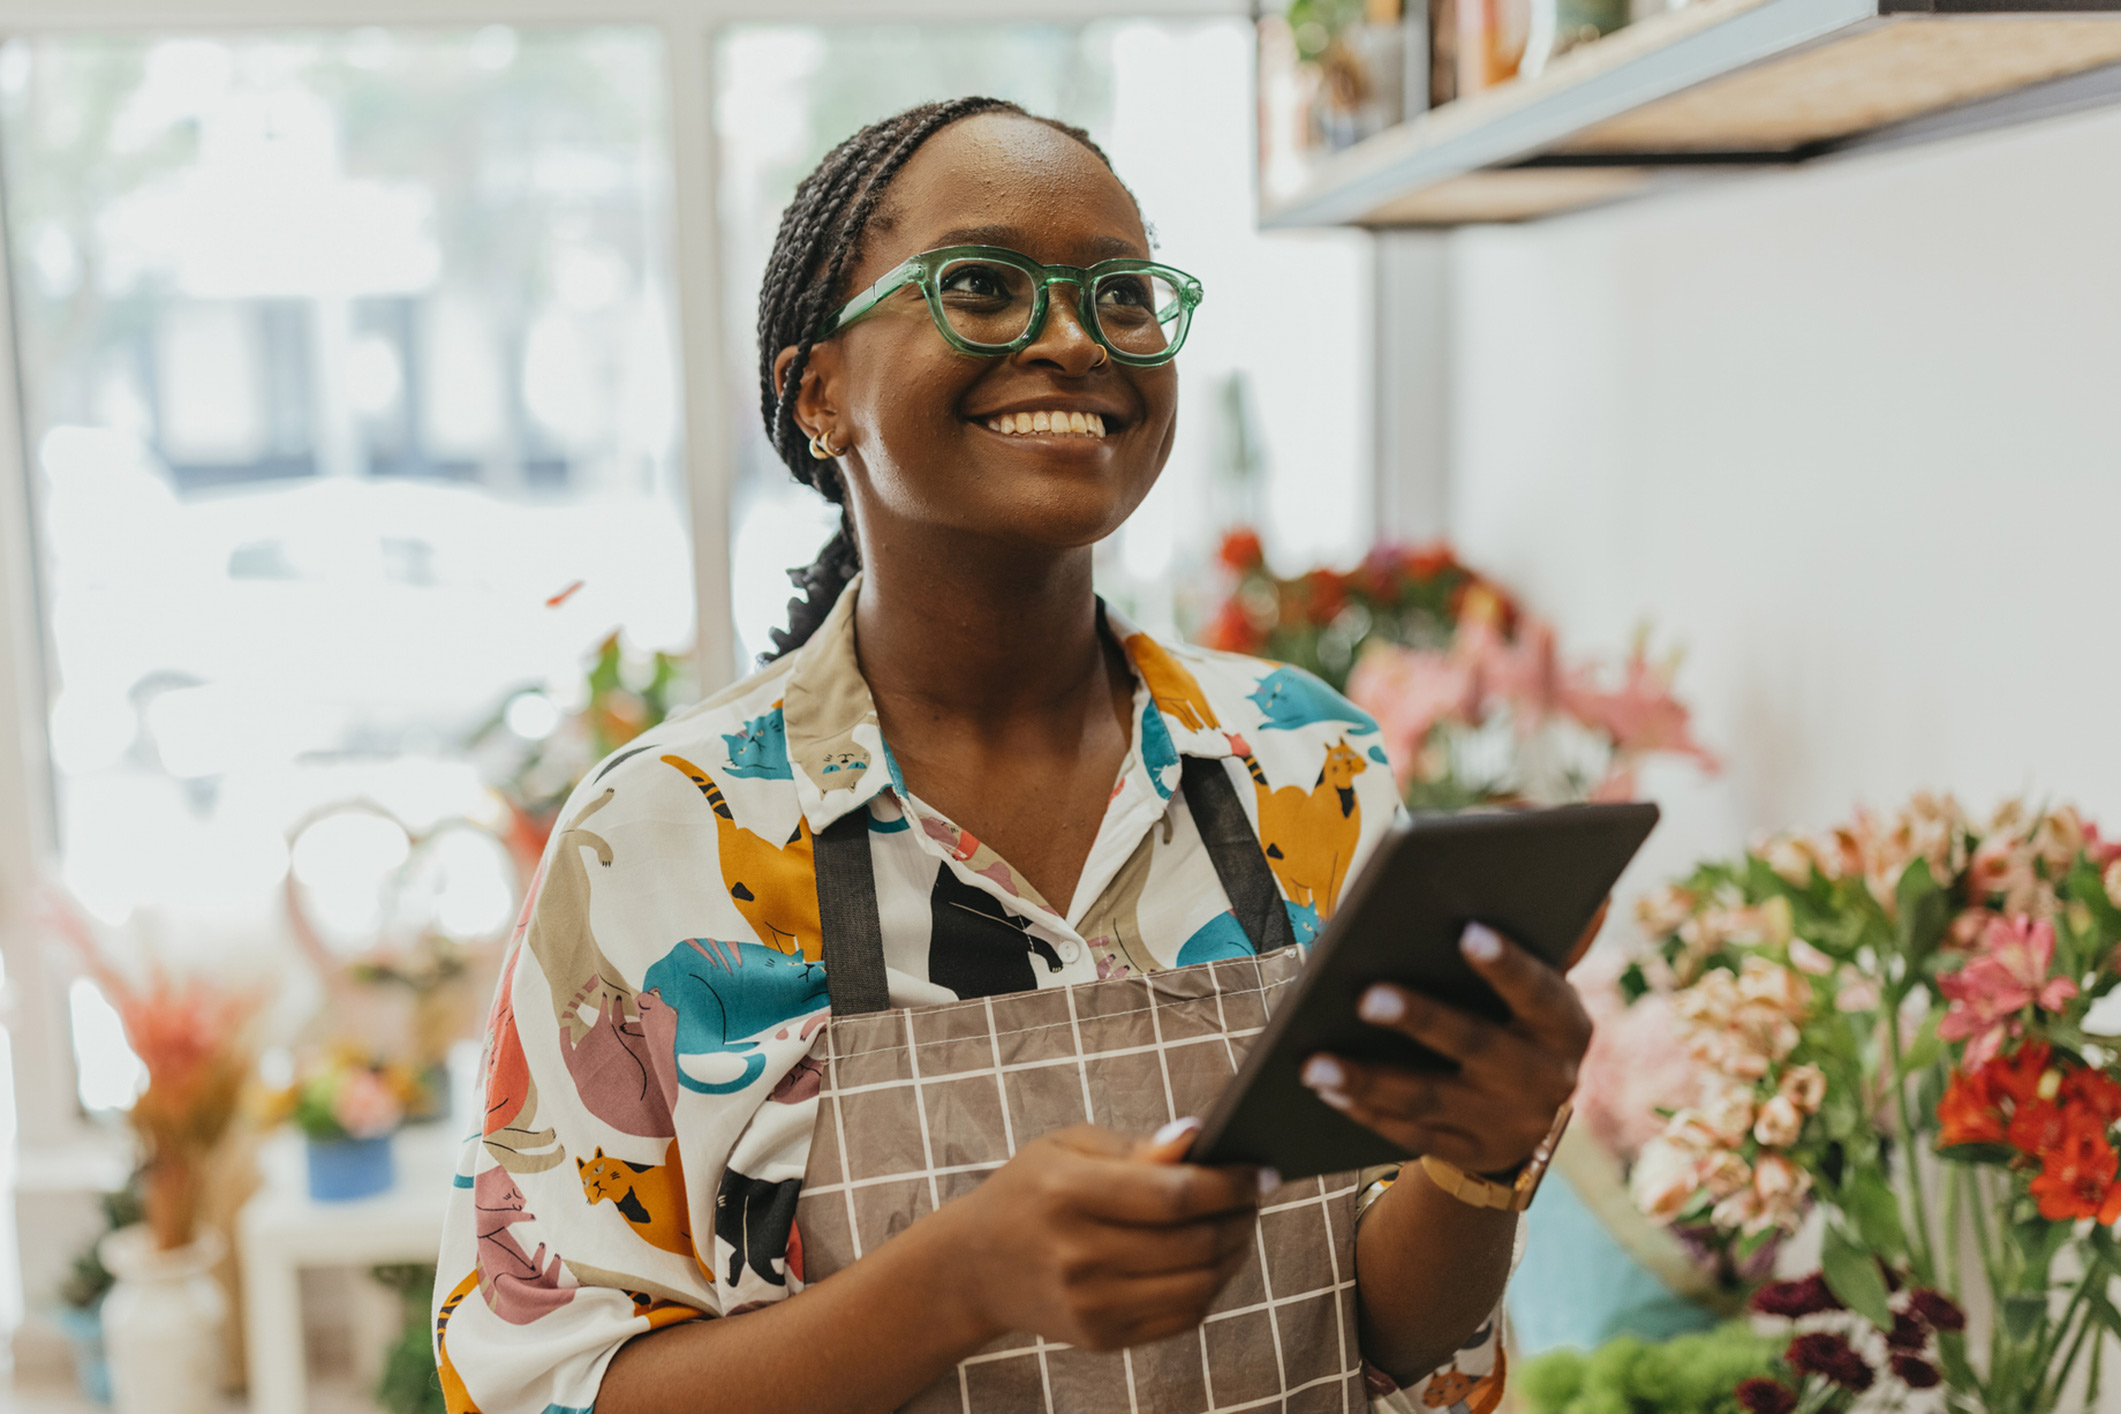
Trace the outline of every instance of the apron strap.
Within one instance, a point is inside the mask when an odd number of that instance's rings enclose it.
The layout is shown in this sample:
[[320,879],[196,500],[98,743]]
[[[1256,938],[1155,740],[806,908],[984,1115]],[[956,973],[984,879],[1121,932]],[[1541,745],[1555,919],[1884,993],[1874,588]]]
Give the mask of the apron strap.
[[887,1011],[890,1005],[869,838],[869,809],[864,805],[848,812],[814,837],[813,855],[820,912],[822,956],[834,1016]]
[[1257,835],[1247,819],[1221,758],[1182,757],[1182,786],[1188,806],[1234,914],[1257,955],[1263,956],[1295,944],[1294,930],[1277,885],[1269,869]]
[[[890,1004],[870,845],[869,811],[866,805],[850,811],[814,837],[814,861],[822,934],[822,954],[833,1016],[856,1015],[889,1010]],[[1295,944],[1294,930],[1270,869],[1221,759],[1182,757],[1182,789],[1201,838],[1237,920],[1257,954],[1264,955]]]

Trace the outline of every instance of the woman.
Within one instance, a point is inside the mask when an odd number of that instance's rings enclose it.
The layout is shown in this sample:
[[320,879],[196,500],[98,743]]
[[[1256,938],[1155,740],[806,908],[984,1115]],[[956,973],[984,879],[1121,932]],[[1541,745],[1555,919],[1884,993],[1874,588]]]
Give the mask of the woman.
[[[1554,1130],[1590,1028],[1566,983],[1490,932],[1469,929],[1466,954],[1514,1007],[1516,1023],[1498,1028],[1389,987],[1364,995],[1363,1015],[1460,1059],[1449,1079],[1314,1058],[1306,1078],[1328,1103],[1432,1161],[1368,1192],[1358,1232],[1355,1179],[1276,1187],[1273,1174],[1182,1163],[1203,1064],[1226,1066],[1240,1011],[1324,918],[1398,806],[1363,714],[1293,669],[1150,641],[1096,599],[1090,551],[1141,503],[1166,460],[1176,423],[1175,363],[1200,287],[1153,260],[1137,204],[1084,133],[991,99],[914,108],[848,138],[796,191],[766,274],[759,318],[763,415],[784,461],[844,511],[768,668],[615,755],[580,786],[562,815],[498,990],[488,1037],[487,1121],[462,1160],[437,1296],[437,1354],[452,1410],[676,1414],[681,1411],[1334,1407],[1400,1387],[1429,1408],[1493,1409],[1501,1391],[1497,1306],[1511,1258],[1515,1215],[1487,1203]],[[1096,1042],[1104,1022],[1157,1027],[1153,1045]],[[1153,1140],[1099,1125],[1176,1116]]]

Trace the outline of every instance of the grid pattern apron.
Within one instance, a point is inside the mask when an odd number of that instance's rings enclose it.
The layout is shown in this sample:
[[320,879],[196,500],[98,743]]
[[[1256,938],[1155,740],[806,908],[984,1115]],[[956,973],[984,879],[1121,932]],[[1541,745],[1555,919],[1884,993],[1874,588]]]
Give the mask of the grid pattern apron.
[[[855,811],[817,836],[816,863],[832,1020],[827,1030],[819,1113],[796,1217],[807,1280],[816,1281],[851,1263],[938,1206],[966,1193],[1028,1141],[1084,1121],[1144,1134],[1179,1116],[1204,1114],[1304,962],[1270,873],[1221,762],[1187,757],[1182,788],[1226,894],[1257,955],[1090,983],[912,1008],[889,1008],[865,810]],[[960,1364],[904,1407],[919,1414],[1207,1414],[1254,1410],[1357,1414],[1367,1408],[1357,1338],[1353,1251],[1358,1179],[1353,1173],[1300,1181],[1278,1189],[1262,1204],[1253,1253],[1195,1331],[1120,1352],[1088,1352],[1023,1333],[1006,1334]]]

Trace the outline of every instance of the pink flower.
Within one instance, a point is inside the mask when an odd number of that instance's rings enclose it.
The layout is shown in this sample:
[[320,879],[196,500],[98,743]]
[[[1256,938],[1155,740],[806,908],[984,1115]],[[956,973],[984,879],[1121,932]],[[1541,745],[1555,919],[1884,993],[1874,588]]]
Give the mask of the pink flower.
[[2008,922],[1998,918],[1989,924],[1984,941],[1987,952],[1972,959],[1960,971],[1940,977],[1939,986],[1952,1004],[1937,1033],[1946,1040],[1966,1041],[1965,1067],[1975,1069],[1996,1055],[2004,1039],[2022,1029],[2016,1015],[2030,1005],[2057,1012],[2079,989],[2069,978],[2048,976],[2055,943],[2053,922],[2022,915]]
[[349,1136],[358,1139],[376,1138],[389,1133],[397,1127],[403,1116],[402,1107],[384,1079],[374,1071],[356,1068],[344,1075],[339,1084],[332,1105],[333,1116]]
[[1456,653],[1423,652],[1380,643],[1367,649],[1348,680],[1349,698],[1379,721],[1383,745],[1402,790],[1417,776],[1421,751],[1431,731],[1442,721],[1476,721],[1480,704],[1480,681],[1475,663]]
[[1845,1013],[1861,1012],[1876,1010],[1882,1002],[1882,993],[1879,983],[1873,978],[1857,975],[1850,975],[1837,992],[1835,1004],[1837,1011]]
[[1703,1164],[1701,1154],[1659,1136],[1646,1144],[1637,1159],[1630,1177],[1630,1192],[1639,1210],[1654,1221],[1668,1222],[1684,1210],[1700,1187]]
[[1572,671],[1559,689],[1559,708],[1587,726],[1608,735],[1621,756],[1663,751],[1692,757],[1708,771],[1720,769],[1716,758],[1692,736],[1689,710],[1670,692],[1670,670],[1650,665],[1644,643],[1638,640],[1624,671],[1624,679],[1618,690],[1603,691],[1589,671]]
[[1754,1137],[1761,1145],[1783,1149],[1796,1142],[1804,1126],[1804,1115],[1789,1097],[1778,1093],[1761,1107],[1752,1131]]
[[2117,908],[2121,908],[2121,857],[2117,857],[2106,866],[2103,876],[2103,885],[2109,899]]
[[1820,976],[1830,975],[1835,969],[1834,960],[1815,946],[1802,938],[1794,938],[1789,945],[1788,953],[1791,965],[1799,971],[1809,975]]
[[1782,1074],[1777,1094],[1788,1099],[1798,1110],[1805,1114],[1816,1112],[1825,1097],[1827,1086],[1826,1076],[1818,1066],[1807,1064],[1790,1068]]

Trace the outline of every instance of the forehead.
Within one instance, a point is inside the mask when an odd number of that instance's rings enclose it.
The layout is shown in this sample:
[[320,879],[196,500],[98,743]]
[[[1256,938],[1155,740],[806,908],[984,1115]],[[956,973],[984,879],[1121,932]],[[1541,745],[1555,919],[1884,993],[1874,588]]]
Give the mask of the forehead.
[[1084,144],[1040,122],[1010,114],[983,114],[951,124],[924,143],[901,169],[869,226],[856,287],[873,279],[911,255],[946,244],[977,243],[1009,246],[1046,263],[1086,264],[1120,255],[1149,256],[1146,229],[1131,197],[1113,173]]

